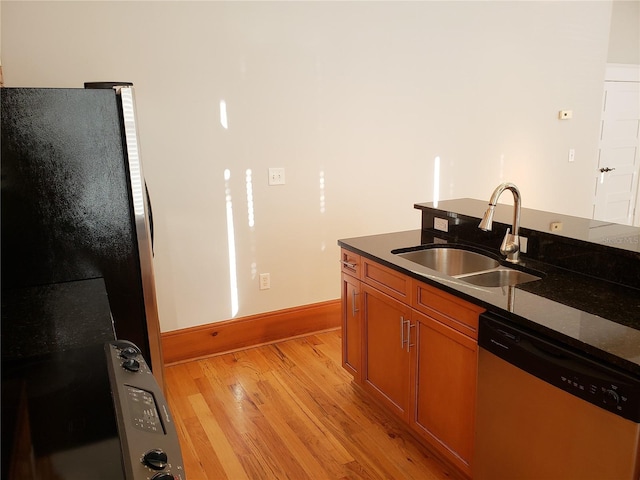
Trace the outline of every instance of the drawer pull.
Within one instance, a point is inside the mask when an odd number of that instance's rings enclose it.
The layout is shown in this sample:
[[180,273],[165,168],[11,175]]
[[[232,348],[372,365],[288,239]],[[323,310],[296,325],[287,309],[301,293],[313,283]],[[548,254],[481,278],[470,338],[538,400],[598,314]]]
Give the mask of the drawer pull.
[[355,269],[356,267],[356,263],[352,263],[345,260],[342,260],[341,263],[348,268]]
[[405,340],[404,339],[404,329],[405,321],[403,316],[400,317],[400,322],[401,340],[401,349],[404,349]]

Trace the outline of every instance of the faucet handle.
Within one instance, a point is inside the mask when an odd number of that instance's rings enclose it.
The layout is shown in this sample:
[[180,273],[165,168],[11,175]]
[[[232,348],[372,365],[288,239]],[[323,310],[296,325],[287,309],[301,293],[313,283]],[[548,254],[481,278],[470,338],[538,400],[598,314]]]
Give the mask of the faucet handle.
[[518,253],[520,249],[520,239],[518,235],[511,234],[511,229],[508,227],[506,233],[500,248],[500,251],[502,254],[507,256],[507,260],[513,262],[518,262]]

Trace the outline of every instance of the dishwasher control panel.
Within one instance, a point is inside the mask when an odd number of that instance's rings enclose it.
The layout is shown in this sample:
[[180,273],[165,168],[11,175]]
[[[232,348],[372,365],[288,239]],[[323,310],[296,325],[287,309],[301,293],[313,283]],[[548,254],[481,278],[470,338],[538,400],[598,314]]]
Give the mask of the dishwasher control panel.
[[519,368],[538,378],[590,403],[636,423],[640,423],[640,380],[614,367],[592,359],[578,352],[571,350],[554,340],[516,326],[505,320],[489,314],[483,314],[480,318],[478,345]]
[[640,416],[634,417],[633,412],[638,413],[639,392],[637,387],[632,386],[632,379],[616,378],[615,374],[611,376],[609,372],[605,372],[606,378],[573,371],[560,371],[557,375],[557,382],[550,382],[566,391],[586,400],[605,409],[640,423]]

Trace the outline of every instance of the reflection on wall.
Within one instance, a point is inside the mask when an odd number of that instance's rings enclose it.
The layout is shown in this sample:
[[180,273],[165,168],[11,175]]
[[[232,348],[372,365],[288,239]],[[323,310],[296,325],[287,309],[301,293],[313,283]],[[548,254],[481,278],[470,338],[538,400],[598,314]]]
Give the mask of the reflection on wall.
[[231,318],[235,317],[238,312],[238,286],[237,275],[236,256],[235,233],[233,214],[233,205],[230,185],[231,173],[229,169],[224,169],[225,191],[226,218],[227,230],[228,255],[229,271],[230,302],[231,310]]
[[434,160],[433,175],[433,199],[434,207],[437,208],[440,196],[440,157],[436,156]]

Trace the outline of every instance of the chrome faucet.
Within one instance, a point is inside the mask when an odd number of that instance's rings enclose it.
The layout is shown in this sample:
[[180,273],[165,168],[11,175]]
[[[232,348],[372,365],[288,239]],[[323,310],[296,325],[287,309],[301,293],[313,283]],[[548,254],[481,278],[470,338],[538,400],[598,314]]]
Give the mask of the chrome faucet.
[[478,227],[485,231],[491,231],[495,206],[497,205],[498,199],[505,190],[510,190],[514,198],[514,212],[512,228],[508,228],[500,248],[500,252],[507,257],[508,262],[519,263],[520,242],[519,231],[520,226],[521,196],[518,187],[512,183],[506,182],[499,185],[494,191],[489,201],[489,207],[486,211]]

